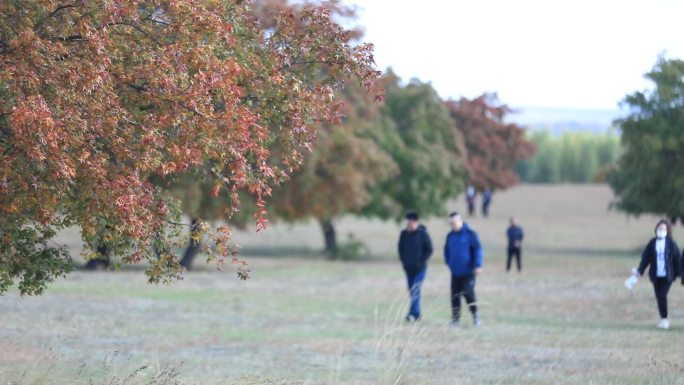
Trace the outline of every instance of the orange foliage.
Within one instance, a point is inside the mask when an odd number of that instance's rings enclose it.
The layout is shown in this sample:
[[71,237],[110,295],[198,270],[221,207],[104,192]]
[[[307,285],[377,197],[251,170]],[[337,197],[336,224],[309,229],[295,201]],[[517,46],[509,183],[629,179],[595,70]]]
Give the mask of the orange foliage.
[[[45,234],[73,223],[81,226],[85,238],[101,237],[104,230],[128,263],[146,259],[153,264],[151,280],[179,273],[173,258],[156,258],[150,250],[153,243],[164,241],[172,223],[175,203],[150,183],[150,177],[170,177],[196,169],[215,182],[213,192],[248,190],[258,203],[257,223],[260,230],[266,226],[265,203],[273,188],[301,164],[303,152],[312,147],[318,123],[339,119],[339,104],[333,93],[351,78],[370,90],[378,74],[373,68],[372,45],[352,43],[354,35],[337,24],[326,7],[305,7],[297,12],[281,6],[266,26],[258,22],[248,1],[208,1],[154,0],[88,1],[29,0],[20,2],[0,2],[0,235],[35,225]],[[16,245],[2,245],[8,259],[25,257],[29,252]],[[237,207],[238,193],[230,193]],[[222,256],[231,255],[227,247]]]

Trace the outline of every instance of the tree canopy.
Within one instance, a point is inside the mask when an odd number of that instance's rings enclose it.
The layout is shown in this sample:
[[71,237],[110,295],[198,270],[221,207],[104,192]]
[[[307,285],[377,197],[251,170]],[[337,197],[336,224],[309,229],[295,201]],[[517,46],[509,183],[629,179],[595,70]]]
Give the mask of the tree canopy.
[[495,94],[485,94],[473,99],[462,98],[457,101],[451,100],[446,103],[452,118],[464,137],[469,171],[469,182],[478,189],[505,189],[511,187],[519,182],[515,167],[518,162],[528,158],[534,154],[536,145],[527,139],[525,129],[517,125],[506,121],[506,116],[512,112],[506,105],[500,104]]
[[684,218],[684,179],[678,171],[684,166],[684,155],[681,150],[684,146],[684,60],[669,60],[661,57],[645,78],[652,82],[654,86],[651,90],[636,92],[625,97],[624,104],[629,107],[630,114],[617,122],[622,132],[621,140],[623,151],[615,169],[609,176],[609,181],[617,196],[616,207],[630,214],[652,213],[677,218]]
[[[341,107],[334,92],[351,79],[369,90],[379,73],[373,69],[372,45],[353,43],[354,33],[338,25],[328,8],[307,6],[297,13],[288,8],[276,9],[267,25],[259,22],[249,1],[125,0],[113,2],[103,1],[9,0],[0,2],[0,233],[0,293],[17,280],[21,293],[39,294],[50,280],[69,271],[72,265],[66,249],[52,242],[55,232],[70,225],[80,225],[85,240],[106,239],[111,251],[128,263],[149,262],[148,277],[153,282],[176,276],[182,272],[169,244],[178,229],[179,203],[150,181],[154,178],[172,178],[190,173],[211,183],[213,196],[225,191],[231,198],[231,212],[239,208],[239,191],[247,191],[255,200],[257,228],[266,227],[266,202],[273,189],[301,165],[303,153],[312,147],[319,122],[338,120]],[[223,226],[213,232],[214,254],[219,260],[234,255],[230,243],[230,228]]]
[[503,121],[510,111],[489,94],[476,99],[444,102],[430,84],[414,80],[404,84],[390,69],[381,80],[385,93],[385,104],[372,104],[365,93],[356,88],[347,88],[342,95],[345,105],[345,118],[341,124],[323,127],[313,151],[306,159],[303,168],[295,174],[292,180],[277,190],[273,205],[276,216],[289,221],[315,217],[321,224],[325,240],[326,250],[334,255],[337,245],[335,238],[334,220],[348,214],[387,219],[399,219],[408,210],[415,210],[426,216],[445,214],[446,204],[463,190],[469,178],[481,188],[508,188],[518,181],[514,164],[534,153],[534,145],[526,139],[524,128]]
[[450,117],[444,102],[430,84],[412,80],[406,85],[402,85],[400,79],[390,71],[383,79],[386,95],[385,104],[382,109],[383,117],[371,134],[381,149],[392,157],[400,170],[398,175],[376,185],[371,191],[372,200],[362,211],[362,215],[396,219],[409,210],[417,210],[423,215],[444,214],[445,206],[449,199],[456,197],[464,188],[466,172],[465,153],[462,135]]

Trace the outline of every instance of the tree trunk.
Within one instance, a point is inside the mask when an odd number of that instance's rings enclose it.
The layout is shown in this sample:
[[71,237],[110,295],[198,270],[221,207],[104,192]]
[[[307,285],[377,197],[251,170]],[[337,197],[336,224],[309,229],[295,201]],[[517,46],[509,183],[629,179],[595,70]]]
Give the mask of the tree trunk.
[[107,269],[110,265],[109,250],[106,244],[100,242],[97,247],[96,250],[98,257],[93,259],[88,260],[85,266],[85,270],[102,270]]
[[325,251],[332,259],[337,255],[338,248],[335,229],[332,220],[320,220],[319,222],[321,226],[323,232],[325,244]]
[[199,221],[197,218],[192,218],[191,230],[190,237],[188,244],[185,250],[182,258],[179,264],[185,268],[185,269],[190,270],[193,262],[195,258],[199,253],[201,248],[200,242],[193,239],[194,234],[195,236],[196,227]]

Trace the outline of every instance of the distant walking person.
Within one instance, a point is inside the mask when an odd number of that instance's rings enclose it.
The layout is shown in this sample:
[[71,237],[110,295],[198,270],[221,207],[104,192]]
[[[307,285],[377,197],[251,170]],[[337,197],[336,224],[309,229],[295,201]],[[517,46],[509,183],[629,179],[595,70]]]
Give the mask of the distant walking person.
[[475,215],[476,201],[476,193],[477,195],[475,188],[471,185],[470,184],[467,188],[466,193],[466,198],[468,209],[468,213],[470,217],[471,217]]
[[424,226],[419,223],[419,218],[418,214],[413,212],[406,215],[406,229],[401,232],[398,246],[399,256],[406,274],[411,302],[409,313],[405,319],[409,322],[417,321],[421,318],[420,297],[420,290],[423,282],[426,276],[427,266],[427,262],[433,251],[432,242]]
[[511,267],[512,259],[515,258],[518,272],[522,271],[521,270],[521,261],[522,243],[524,236],[523,229],[517,222],[515,218],[510,218],[510,225],[506,232],[508,240],[507,258],[506,271],[509,272]]
[[464,223],[462,217],[456,212],[450,214],[450,223],[452,231],[447,235],[444,252],[445,261],[451,272],[451,294],[452,316],[452,325],[459,326],[461,311],[461,296],[463,296],[470,308],[475,326],[481,326],[481,321],[477,312],[476,297],[475,293],[476,275],[481,274],[483,261],[483,253],[478,235]]
[[672,283],[680,272],[680,252],[678,246],[672,238],[671,227],[667,221],[662,220],[657,223],[655,230],[656,237],[650,240],[643,252],[640,264],[634,272],[635,276],[642,276],[649,265],[649,276],[654,288],[655,295],[661,320],[656,326],[661,329],[669,329],[667,296]]
[[483,193],[482,202],[482,213],[484,217],[488,217],[489,213],[489,208],[491,204],[492,198],[492,191],[489,189],[485,189]]

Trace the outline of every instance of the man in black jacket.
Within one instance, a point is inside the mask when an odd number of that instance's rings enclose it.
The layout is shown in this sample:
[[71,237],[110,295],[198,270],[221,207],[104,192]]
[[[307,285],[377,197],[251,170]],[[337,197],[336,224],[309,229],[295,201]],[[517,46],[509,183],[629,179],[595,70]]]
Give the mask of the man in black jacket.
[[411,212],[406,215],[406,229],[401,232],[398,246],[399,256],[406,274],[411,301],[409,313],[405,319],[410,322],[419,320],[421,316],[420,301],[420,289],[426,275],[427,266],[427,262],[433,251],[432,242],[424,226],[420,224],[418,214]]
[[651,239],[644,250],[642,254],[641,262],[634,272],[637,277],[643,275],[649,266],[649,277],[653,285],[661,320],[656,327],[663,329],[669,329],[667,296],[673,281],[679,276],[681,272],[679,247],[673,239],[670,224],[665,220],[660,220],[657,224],[655,230],[656,237]]

